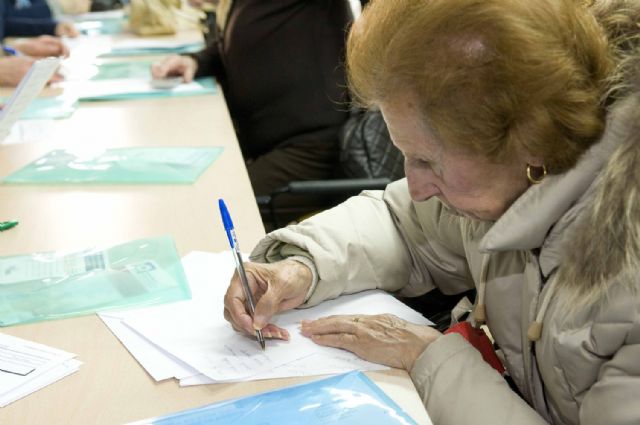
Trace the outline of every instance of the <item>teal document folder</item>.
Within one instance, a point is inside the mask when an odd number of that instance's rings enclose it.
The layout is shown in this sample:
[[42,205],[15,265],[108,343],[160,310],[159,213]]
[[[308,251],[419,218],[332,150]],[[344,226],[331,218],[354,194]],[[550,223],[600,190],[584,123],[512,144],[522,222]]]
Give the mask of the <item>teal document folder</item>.
[[189,184],[195,182],[202,173],[215,161],[222,151],[223,147],[137,147],[135,148],[120,148],[108,149],[99,153],[82,155],[66,150],[54,150],[5,178],[3,183],[20,184],[84,184],[88,183],[103,184]]
[[90,36],[97,35],[110,35],[123,33],[128,25],[128,18],[105,18],[103,19],[95,19],[79,21],[75,23],[75,27],[81,34]]
[[[63,119],[68,118],[74,113],[77,108],[77,99],[66,97],[57,96],[55,97],[47,97],[34,99],[20,117],[20,119]],[[0,103],[5,103],[9,98],[0,98]]]
[[[85,83],[75,93],[81,101],[99,101],[173,97],[191,96],[213,94],[217,92],[214,78],[203,78],[195,80],[190,83],[183,83],[171,89],[162,89],[154,88],[151,82],[150,72],[148,67],[144,70],[140,69],[138,64],[129,66],[103,68],[101,65],[97,76]],[[114,75],[120,72],[141,73],[146,74],[147,78],[112,78],[108,75]]]
[[159,425],[193,425],[214,424],[237,425],[317,425],[326,424],[345,425],[349,424],[378,425],[413,425],[417,423],[383,392],[380,388],[361,372],[351,372],[345,374],[305,384],[214,404],[169,415],[136,422],[130,425],[154,424]]
[[90,79],[93,80],[97,80],[120,79],[129,78],[149,80],[152,78],[150,69],[153,61],[147,60],[137,60],[135,61],[111,62],[103,63],[97,66],[97,74]]
[[191,298],[189,286],[172,238],[168,236],[133,241],[102,250],[92,249],[72,253],[42,252],[26,255],[0,257],[0,326],[4,326],[77,316],[105,310],[151,305]]
[[181,54],[196,53],[204,48],[204,43],[200,41],[196,42],[177,44],[168,44],[164,46],[160,45],[149,46],[145,47],[142,44],[141,47],[117,47],[108,52],[102,54],[100,57],[110,57],[131,56],[154,55]]

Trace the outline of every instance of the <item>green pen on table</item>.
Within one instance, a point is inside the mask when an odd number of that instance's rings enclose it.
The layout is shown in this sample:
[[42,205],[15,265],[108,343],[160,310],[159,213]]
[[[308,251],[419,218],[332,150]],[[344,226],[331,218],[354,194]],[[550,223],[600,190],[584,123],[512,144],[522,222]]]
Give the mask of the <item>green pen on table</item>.
[[8,230],[14,227],[20,223],[17,221],[6,221],[4,222],[0,222],[0,232]]

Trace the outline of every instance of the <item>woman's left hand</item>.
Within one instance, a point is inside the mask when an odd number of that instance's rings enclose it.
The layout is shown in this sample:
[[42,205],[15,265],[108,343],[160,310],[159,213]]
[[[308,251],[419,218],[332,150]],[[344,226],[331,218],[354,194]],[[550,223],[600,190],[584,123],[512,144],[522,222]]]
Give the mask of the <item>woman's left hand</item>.
[[410,323],[390,314],[369,316],[363,315],[343,315],[331,316],[312,321],[301,321],[301,333],[320,345],[345,349],[354,353],[363,359],[373,362],[407,370],[411,370],[416,360],[431,342],[443,334],[430,327]]

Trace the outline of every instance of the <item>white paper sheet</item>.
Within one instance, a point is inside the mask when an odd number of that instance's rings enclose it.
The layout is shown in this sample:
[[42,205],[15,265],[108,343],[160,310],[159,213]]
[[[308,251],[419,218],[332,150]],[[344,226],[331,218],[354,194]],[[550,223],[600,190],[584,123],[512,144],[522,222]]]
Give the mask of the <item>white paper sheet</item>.
[[[382,369],[386,367],[361,360],[351,353],[341,350],[319,346],[299,334],[298,328],[300,320],[317,318],[333,314],[370,314],[391,313],[414,323],[429,324],[425,318],[381,290],[341,297],[312,308],[291,311],[275,317],[275,323],[289,331],[291,336],[291,342],[267,340],[267,350],[263,353],[255,341],[235,332],[223,318],[223,297],[234,268],[231,256],[226,253],[217,255],[198,252],[190,254],[183,259],[183,264],[192,289],[193,300],[150,309],[124,312],[124,323],[165,351],[187,363],[214,381],[224,382],[292,376],[315,375],[341,372],[354,369],[367,370]],[[185,385],[203,378],[184,378]]]
[[2,141],[10,132],[12,126],[24,112],[33,99],[40,93],[60,64],[60,58],[46,58],[38,60],[33,63],[12,94],[0,113],[0,141]]
[[14,390],[1,396],[0,397],[0,408],[4,407],[28,395],[53,383],[79,370],[79,368],[82,363],[79,361],[74,359],[70,359],[52,368],[32,379],[27,383],[18,387]]
[[33,392],[69,374],[78,369],[80,362],[72,361],[74,354],[12,336],[0,333],[0,407],[12,402]]
[[28,120],[19,120],[13,124],[9,133],[0,143],[4,145],[31,143],[35,142],[50,141],[56,137],[57,128],[54,119],[30,119]]
[[[201,374],[194,368],[159,347],[123,323],[125,319],[138,314],[178,315],[185,309],[189,310],[192,300],[169,304],[149,307],[136,310],[112,311],[99,313],[100,317],[104,322],[152,377],[157,381],[163,380],[168,378],[185,379],[196,376]],[[198,286],[191,284],[192,299],[208,299],[211,289],[208,284]],[[232,260],[231,254],[225,252],[212,258],[212,268],[225,268],[225,264]],[[189,262],[186,258],[182,260],[187,272]],[[199,262],[197,257],[194,263]],[[228,279],[230,275],[224,277]]]
[[160,381],[172,378],[180,379],[194,376],[199,374],[199,372],[187,364],[165,352],[142,336],[122,323],[122,318],[116,313],[109,312],[99,313],[101,319],[118,338],[134,357],[156,381]]

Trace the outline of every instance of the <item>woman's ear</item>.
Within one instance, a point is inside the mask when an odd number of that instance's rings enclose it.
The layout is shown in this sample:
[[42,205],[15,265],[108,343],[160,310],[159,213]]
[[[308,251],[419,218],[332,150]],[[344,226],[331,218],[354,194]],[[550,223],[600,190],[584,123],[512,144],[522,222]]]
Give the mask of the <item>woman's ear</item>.
[[533,155],[528,152],[524,152],[524,153],[521,157],[527,165],[529,165],[533,167],[537,167],[537,168],[545,166],[545,162],[543,158],[539,156]]

